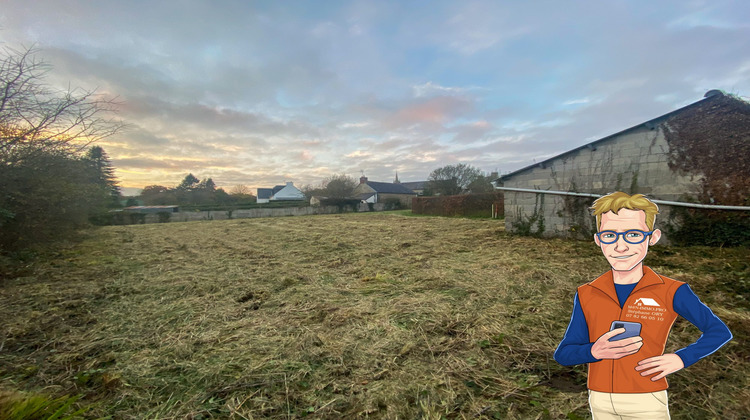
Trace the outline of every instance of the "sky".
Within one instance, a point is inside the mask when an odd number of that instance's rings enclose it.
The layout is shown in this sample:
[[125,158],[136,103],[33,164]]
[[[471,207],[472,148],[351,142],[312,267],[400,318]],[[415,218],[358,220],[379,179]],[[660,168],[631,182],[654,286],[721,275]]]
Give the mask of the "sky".
[[0,44],[9,48],[37,47],[39,56],[54,67],[45,80],[62,91],[70,87],[92,90],[120,101],[118,116],[129,128],[98,143],[108,153],[125,194],[134,194],[147,185],[176,186],[189,172],[200,179],[209,178],[228,191],[238,184],[256,189],[292,182],[297,186],[316,185],[329,176],[338,174],[384,182],[426,180],[432,170],[446,165],[469,164],[485,172],[508,173],[700,100],[707,91],[717,89],[746,98],[750,95],[750,2],[744,0],[592,1],[384,1],[137,1],[4,0],[0,2]]

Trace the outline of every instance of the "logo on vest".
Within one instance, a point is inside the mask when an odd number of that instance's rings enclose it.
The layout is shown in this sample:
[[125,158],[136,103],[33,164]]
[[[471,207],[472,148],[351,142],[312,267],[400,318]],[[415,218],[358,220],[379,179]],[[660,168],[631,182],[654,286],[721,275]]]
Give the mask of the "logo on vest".
[[637,299],[631,304],[626,305],[624,317],[640,321],[640,320],[655,321],[661,322],[665,320],[666,309],[662,308],[660,304],[655,299],[646,297],[642,297]]
[[640,307],[641,306],[651,306],[660,307],[660,306],[656,300],[649,298],[640,298],[635,301],[635,305]]

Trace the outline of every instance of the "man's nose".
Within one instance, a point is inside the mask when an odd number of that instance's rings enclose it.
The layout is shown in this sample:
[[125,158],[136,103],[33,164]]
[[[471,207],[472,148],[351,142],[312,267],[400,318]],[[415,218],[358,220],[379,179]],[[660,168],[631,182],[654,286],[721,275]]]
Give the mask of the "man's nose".
[[624,235],[620,235],[622,236],[619,236],[615,244],[615,251],[626,251],[629,249],[627,243],[624,238]]

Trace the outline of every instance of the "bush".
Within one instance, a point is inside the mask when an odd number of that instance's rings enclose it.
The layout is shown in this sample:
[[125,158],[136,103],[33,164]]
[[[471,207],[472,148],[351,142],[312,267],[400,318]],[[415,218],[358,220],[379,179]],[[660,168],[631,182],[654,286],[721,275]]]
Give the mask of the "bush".
[[128,216],[130,224],[144,224],[146,215],[142,213],[129,213]]
[[673,244],[684,246],[693,245],[720,246],[750,246],[750,216],[747,212],[731,211],[722,211],[677,207],[670,214],[670,219],[664,228]]
[[165,223],[169,222],[171,217],[171,213],[169,212],[159,212],[158,215],[158,219],[159,223]]
[[0,250],[14,252],[22,249],[31,248],[69,237],[71,233],[82,227],[88,226],[92,217],[96,220],[106,213],[106,205],[110,200],[109,193],[94,181],[95,175],[87,164],[77,157],[42,151],[37,151],[32,159],[11,165],[0,165],[0,246]]
[[502,217],[503,201],[503,194],[499,192],[492,192],[494,193],[473,194],[450,196],[424,197],[417,197],[413,199],[412,206],[412,212],[418,214],[423,214],[443,216],[484,217],[492,217],[492,210],[493,204],[501,210],[498,216]]
[[385,209],[388,210],[400,210],[405,208],[405,207],[401,200],[397,198],[389,198],[384,201]]
[[354,198],[325,198],[320,200],[320,204],[323,206],[334,206],[338,207],[339,211],[342,212],[346,210],[347,208],[351,208],[353,211],[357,211],[359,205],[361,200]]

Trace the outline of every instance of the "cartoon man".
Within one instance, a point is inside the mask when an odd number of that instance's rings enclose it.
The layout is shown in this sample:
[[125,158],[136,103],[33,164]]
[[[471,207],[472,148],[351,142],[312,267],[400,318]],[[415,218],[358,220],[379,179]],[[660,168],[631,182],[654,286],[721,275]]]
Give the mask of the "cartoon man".
[[[616,192],[597,199],[591,208],[596,219],[598,231],[593,238],[612,268],[593,281],[578,287],[574,300],[574,308],[568,328],[554,355],[555,360],[565,366],[588,363],[589,404],[594,419],[669,419],[666,376],[689,366],[718,349],[733,337],[728,328],[709,308],[698,299],[687,284],[657,274],[642,264],[649,247],[657,243],[662,232],[654,227],[658,206],[640,194],[631,195],[621,192]],[[678,314],[692,323],[703,333],[697,341],[673,353],[663,354],[669,332]],[[636,327],[632,332],[619,326]],[[619,339],[620,334],[634,336]]]

